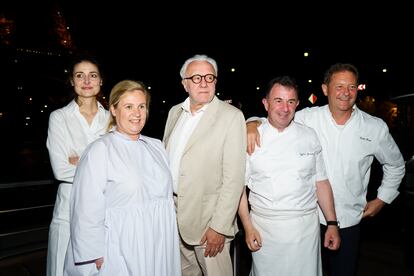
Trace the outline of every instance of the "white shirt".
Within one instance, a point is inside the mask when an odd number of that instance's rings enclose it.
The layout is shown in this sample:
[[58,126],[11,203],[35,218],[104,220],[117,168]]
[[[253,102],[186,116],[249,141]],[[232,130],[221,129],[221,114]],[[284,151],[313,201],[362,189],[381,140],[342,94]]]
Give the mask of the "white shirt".
[[46,144],[49,152],[50,160],[54,175],[57,180],[64,182],[72,183],[76,168],[77,167],[69,163],[69,156],[78,156],[80,157],[87,145],[98,138],[106,132],[110,114],[98,101],[98,111],[93,120],[90,126],[85,117],[81,115],[78,104],[73,99],[69,104],[62,108],[55,110],[50,114],[47,140]]
[[171,135],[170,141],[170,145],[168,153],[169,154],[170,166],[173,178],[173,190],[176,194],[178,190],[178,180],[180,164],[183,153],[186,146],[189,138],[193,132],[197,125],[201,119],[208,105],[208,104],[205,105],[193,114],[191,113],[190,108],[190,99],[188,98],[183,102],[182,107],[183,111],[180,116],[176,125]]
[[[335,207],[337,218],[343,228],[353,226],[360,222],[366,202],[366,197],[370,174],[371,166],[374,157],[383,165],[383,178],[376,197],[387,203],[391,203],[399,194],[398,188],[405,173],[405,163],[399,149],[391,135],[385,122],[379,118],[370,115],[355,107],[350,118],[342,128],[337,126],[327,105],[320,107],[306,108],[295,113],[295,121],[305,124],[315,130],[322,145],[325,164],[334,195]],[[325,224],[324,216],[320,215],[321,223]]]
[[261,139],[261,147],[256,150],[252,155],[247,157],[246,174],[246,182],[250,190],[249,201],[253,209],[259,208],[260,212],[277,211],[279,215],[284,214],[296,214],[313,210],[317,207],[316,186],[316,181],[321,181],[327,179],[325,168],[322,155],[322,148],[314,130],[306,126],[293,122],[281,132],[280,132],[266,121],[258,129]]

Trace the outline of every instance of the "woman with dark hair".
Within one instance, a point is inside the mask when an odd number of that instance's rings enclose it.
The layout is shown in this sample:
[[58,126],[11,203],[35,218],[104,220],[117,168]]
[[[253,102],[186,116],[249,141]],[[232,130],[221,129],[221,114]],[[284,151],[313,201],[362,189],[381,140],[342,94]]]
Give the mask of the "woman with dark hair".
[[84,56],[76,58],[70,70],[69,80],[75,94],[75,98],[67,105],[50,113],[47,142],[51,165],[55,178],[60,182],[57,194],[52,220],[49,231],[49,238],[47,260],[47,276],[59,276],[63,275],[63,271],[65,256],[70,238],[69,205],[69,200],[76,168],[80,157],[87,145],[105,133],[109,118],[109,113],[102,105],[97,98],[101,91],[102,79],[98,63],[93,57]]

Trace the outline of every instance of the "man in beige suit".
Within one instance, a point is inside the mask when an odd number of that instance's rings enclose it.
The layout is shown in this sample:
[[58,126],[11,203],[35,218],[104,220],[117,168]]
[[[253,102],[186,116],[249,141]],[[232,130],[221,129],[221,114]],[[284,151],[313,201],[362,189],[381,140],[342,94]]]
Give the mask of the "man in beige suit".
[[217,63],[211,58],[204,55],[197,55],[186,60],[180,71],[183,86],[189,96],[184,102],[172,107],[168,115],[164,136],[164,142],[169,155],[173,179],[178,225],[181,238],[181,263],[183,275],[194,276],[232,276],[232,267],[230,255],[230,243],[237,231],[236,214],[240,198],[244,185],[246,146],[245,123],[243,113],[236,108],[218,99],[215,95],[215,88],[217,81]]

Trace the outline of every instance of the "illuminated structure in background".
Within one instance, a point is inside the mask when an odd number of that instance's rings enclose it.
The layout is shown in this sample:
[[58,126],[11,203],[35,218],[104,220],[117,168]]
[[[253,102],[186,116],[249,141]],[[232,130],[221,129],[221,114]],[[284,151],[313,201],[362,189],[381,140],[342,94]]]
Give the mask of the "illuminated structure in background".
[[9,134],[0,136],[0,150],[3,154],[4,158],[0,165],[6,173],[0,177],[0,183],[7,181],[23,181],[43,178],[50,173],[47,152],[44,146],[47,132],[48,118],[51,111],[62,106],[72,98],[71,90],[66,87],[67,71],[66,67],[77,49],[76,48],[67,22],[59,8],[46,6],[42,4],[33,3],[32,9],[27,8],[20,10],[19,5],[14,4],[0,12],[0,66],[2,73],[2,99],[0,103],[0,132]]
[[66,49],[73,50],[75,49],[75,46],[71,37],[70,31],[62,12],[61,12],[60,8],[56,7],[52,12],[52,15],[54,23],[54,30],[57,36],[57,42]]
[[[52,34],[52,39],[56,41],[54,45],[62,47],[67,50],[71,51],[76,49],[74,42],[71,35],[69,26],[67,24],[61,8],[56,4],[55,7],[50,10],[47,16],[52,20],[52,27],[49,31],[49,34]],[[16,20],[16,14],[12,12],[8,14],[6,10],[6,12],[0,14],[0,44],[13,47],[20,48],[20,47],[27,48],[27,46],[21,45],[16,41],[17,35],[21,38],[25,36],[25,34],[21,32],[20,28],[23,23],[17,18]],[[50,50],[44,49],[40,49],[31,51],[35,52],[47,52]],[[34,29],[29,29],[35,33],[39,33],[39,31],[34,24]],[[16,29],[16,25],[21,26]]]
[[6,15],[2,14],[0,14],[0,44],[9,45],[13,44],[12,43],[12,40],[15,29],[15,22],[11,19],[7,18]]

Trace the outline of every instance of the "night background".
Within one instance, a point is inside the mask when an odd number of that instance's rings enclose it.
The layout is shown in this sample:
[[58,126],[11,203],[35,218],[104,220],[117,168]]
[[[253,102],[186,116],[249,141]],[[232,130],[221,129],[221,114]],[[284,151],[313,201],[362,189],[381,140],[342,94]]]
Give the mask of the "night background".
[[[168,110],[174,105],[184,100],[188,96],[182,87],[179,71],[185,60],[195,54],[207,54],[218,62],[217,97],[228,100],[241,109],[246,117],[265,114],[261,101],[263,89],[271,78],[281,75],[289,75],[297,79],[300,89],[300,104],[298,109],[327,103],[321,89],[323,75],[330,65],[339,62],[354,64],[359,70],[361,84],[365,84],[365,90],[359,91],[357,105],[362,109],[386,121],[406,160],[413,156],[414,122],[413,97],[403,97],[413,93],[414,17],[408,5],[394,2],[382,5],[377,3],[363,6],[359,3],[341,2],[335,6],[331,4],[266,2],[255,1],[244,4],[237,2],[185,2],[69,1],[17,1],[0,3],[0,64],[1,68],[0,133],[0,148],[2,155],[0,163],[0,205],[2,210],[48,206],[23,212],[0,211],[0,276],[3,261],[27,245],[19,234],[10,242],[4,238],[8,232],[19,233],[29,228],[42,229],[31,242],[33,247],[39,237],[44,239],[53,207],[57,185],[42,185],[53,181],[46,145],[48,120],[50,112],[67,104],[73,98],[72,90],[67,84],[66,71],[73,56],[78,53],[95,54],[102,63],[104,81],[103,92],[107,97],[113,85],[123,79],[141,80],[150,88],[152,99],[149,121],[142,133],[161,139]],[[387,240],[388,235],[406,235],[404,203],[402,196],[366,228],[376,230],[377,237]],[[379,165],[374,163],[372,173],[371,196],[375,196],[381,172]],[[308,100],[312,93],[318,98],[313,104]]]

